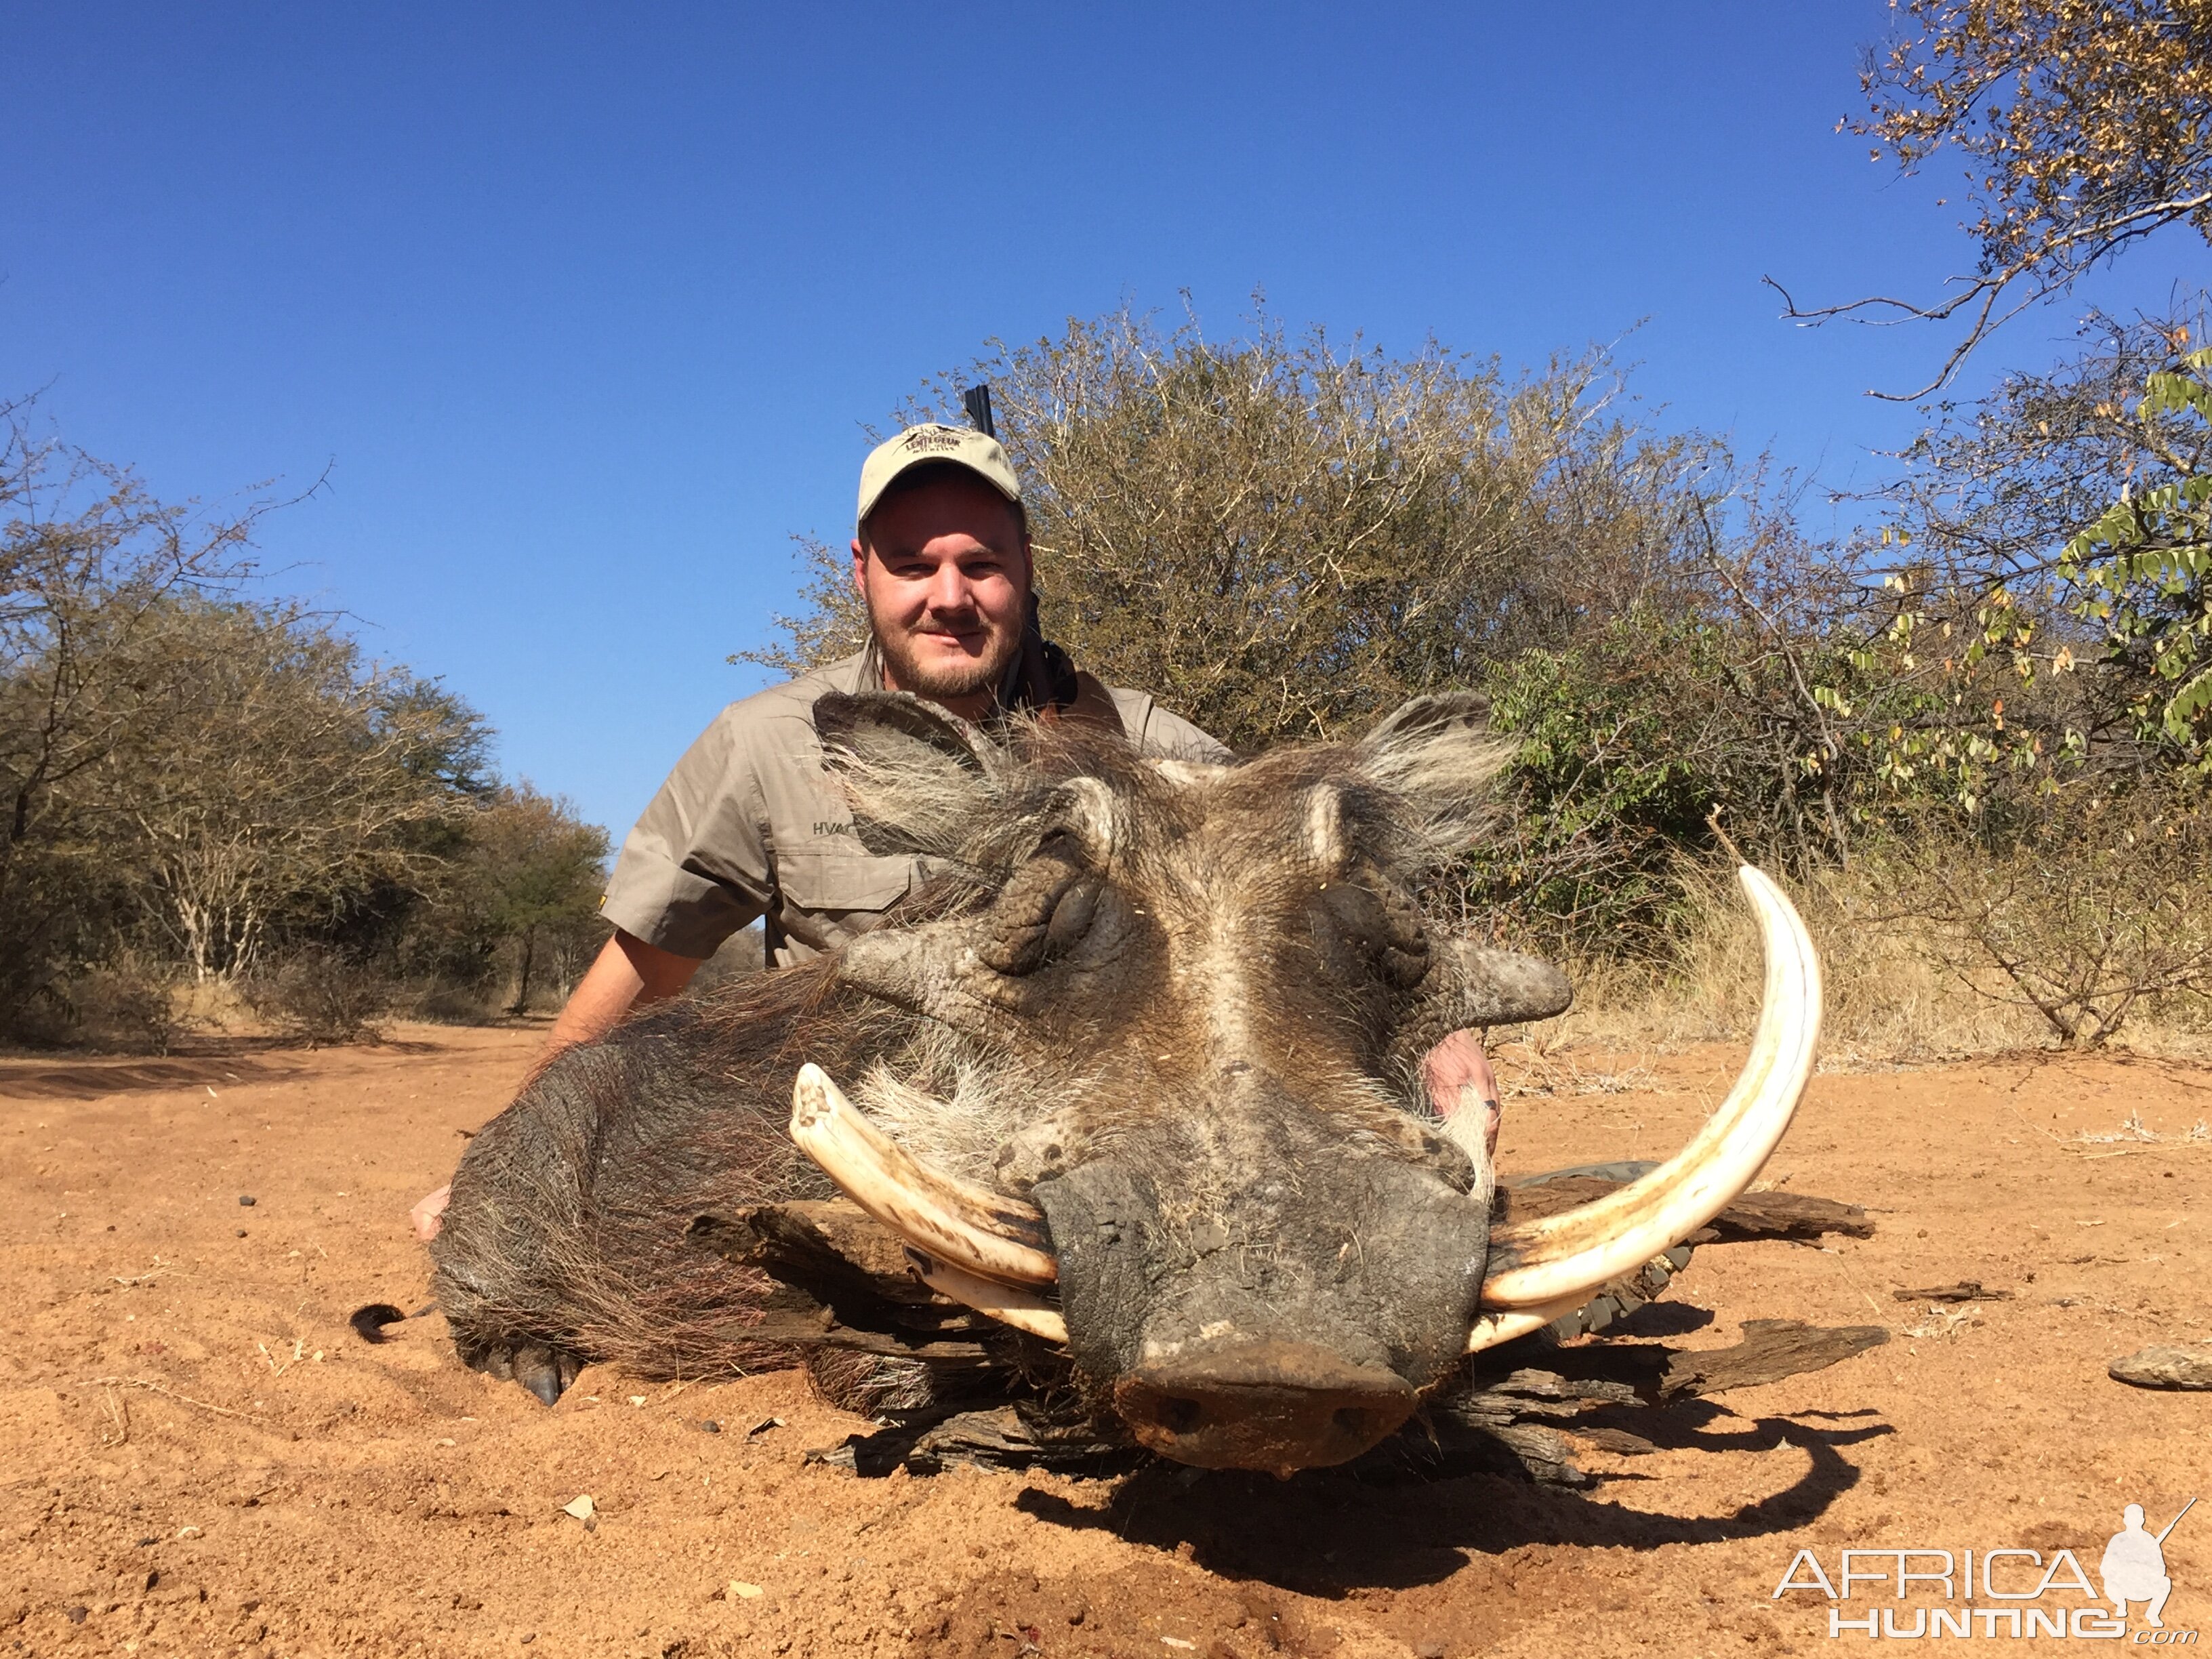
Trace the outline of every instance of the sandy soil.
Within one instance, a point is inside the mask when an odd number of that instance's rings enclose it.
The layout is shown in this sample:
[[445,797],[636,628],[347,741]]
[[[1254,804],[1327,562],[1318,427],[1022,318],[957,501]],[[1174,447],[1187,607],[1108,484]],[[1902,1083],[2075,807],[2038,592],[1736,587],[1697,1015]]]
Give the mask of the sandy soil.
[[[2212,1498],[2212,1394],[2147,1394],[2107,1380],[2107,1361],[2150,1341],[2212,1339],[2212,1146],[2179,1139],[2212,1112],[2212,1073],[2116,1061],[2024,1058],[1923,1072],[1821,1076],[1769,1175],[1880,1208],[1879,1236],[1826,1251],[1778,1243],[1704,1249],[1676,1285],[1685,1346],[1725,1345],[1747,1316],[1887,1324],[1891,1344],[1829,1370],[1675,1410],[1651,1455],[1584,1455],[1607,1479],[1581,1495],[1482,1477],[1423,1486],[1150,1472],[1117,1483],[970,1473],[867,1480],[802,1460],[864,1425],[814,1403],[793,1373],[677,1387],[591,1370],[556,1409],[458,1368],[433,1313],[368,1346],[345,1322],[362,1303],[424,1304],[427,1264],[403,1217],[511,1090],[538,1035],[422,1029],[375,1050],[244,1052],[173,1060],[0,1060],[0,1651],[36,1653],[836,1655],[1551,1655],[1571,1648],[1688,1656],[1826,1650],[1828,1605],[1816,1592],[1771,1595],[1801,1547],[1834,1577],[1841,1548],[2074,1549],[2090,1574],[2125,1502],[2142,1502],[2157,1528],[2193,1493]],[[1509,1112],[1502,1162],[1510,1171],[1670,1150],[1715,1098],[1735,1057],[1717,1048],[1649,1064],[1634,1091],[1520,1098]],[[2212,1503],[2167,1540],[2171,1628],[2212,1627]],[[1892,1292],[1965,1279],[2012,1291],[1951,1322]],[[2133,1113],[2164,1142],[2074,1142],[2114,1133]],[[582,1493],[595,1502],[590,1526],[563,1510]]]

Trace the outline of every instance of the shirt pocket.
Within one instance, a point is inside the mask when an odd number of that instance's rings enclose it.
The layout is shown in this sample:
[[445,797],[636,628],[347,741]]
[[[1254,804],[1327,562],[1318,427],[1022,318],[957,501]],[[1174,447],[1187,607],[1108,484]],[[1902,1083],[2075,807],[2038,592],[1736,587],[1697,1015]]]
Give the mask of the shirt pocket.
[[889,909],[917,884],[917,860],[908,856],[875,856],[861,854],[801,852],[781,854],[777,862],[777,882],[787,908],[817,915],[841,915],[859,912],[879,913]]

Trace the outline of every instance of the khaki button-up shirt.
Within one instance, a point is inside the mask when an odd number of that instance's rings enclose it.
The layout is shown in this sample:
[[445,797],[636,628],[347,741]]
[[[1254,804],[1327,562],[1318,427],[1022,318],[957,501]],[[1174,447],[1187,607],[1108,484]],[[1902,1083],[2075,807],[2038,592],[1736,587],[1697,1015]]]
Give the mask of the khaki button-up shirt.
[[[728,706],[688,750],[624,841],[601,905],[605,916],[623,932],[678,955],[704,958],[737,930],[765,915],[768,959],[783,966],[836,946],[876,920],[921,881],[921,860],[870,854],[853,830],[850,807],[829,773],[811,716],[815,700],[830,690],[857,694],[866,687],[864,656],[857,654]],[[1223,745],[1140,692],[1109,688],[1124,731],[1144,754],[1207,761],[1228,758]]]

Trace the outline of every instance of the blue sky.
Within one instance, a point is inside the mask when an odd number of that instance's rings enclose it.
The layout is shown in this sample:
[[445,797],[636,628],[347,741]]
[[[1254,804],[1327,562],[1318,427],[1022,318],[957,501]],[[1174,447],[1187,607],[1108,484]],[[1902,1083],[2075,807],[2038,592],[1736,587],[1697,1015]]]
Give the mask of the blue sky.
[[[43,387],[40,414],[64,438],[137,468],[159,494],[219,501],[264,480],[329,489],[269,520],[261,545],[287,588],[351,614],[371,651],[442,677],[500,728],[500,762],[622,833],[690,736],[762,676],[725,663],[792,602],[793,532],[844,538],[866,427],[994,335],[1028,340],[1121,303],[1172,309],[1187,289],[1212,335],[1232,333],[1257,288],[1282,318],[1409,350],[1426,337],[1522,365],[1620,337],[1657,420],[1724,431],[1838,485],[1869,482],[1915,417],[1860,394],[1917,383],[1940,352],[1932,332],[1785,325],[1763,273],[1811,300],[1928,291],[1972,259],[1938,179],[1900,181],[1834,125],[1857,106],[1860,52],[1890,26],[1881,0],[1815,6],[875,8],[82,5],[17,11],[0,59],[0,398]],[[2151,248],[2094,289],[2110,307],[2160,307],[2176,279],[2203,279],[2203,247]],[[1977,372],[2045,361],[2087,296],[2012,327]]]

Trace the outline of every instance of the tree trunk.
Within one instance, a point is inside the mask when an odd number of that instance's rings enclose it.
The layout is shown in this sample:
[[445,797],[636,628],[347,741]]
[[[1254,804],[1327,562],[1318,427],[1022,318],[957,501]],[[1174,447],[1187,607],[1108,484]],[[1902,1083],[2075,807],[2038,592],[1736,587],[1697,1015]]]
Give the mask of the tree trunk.
[[530,926],[522,931],[523,952],[520,968],[518,992],[514,1003],[509,1012],[514,1015],[521,1015],[526,1011],[534,957],[535,928]]

